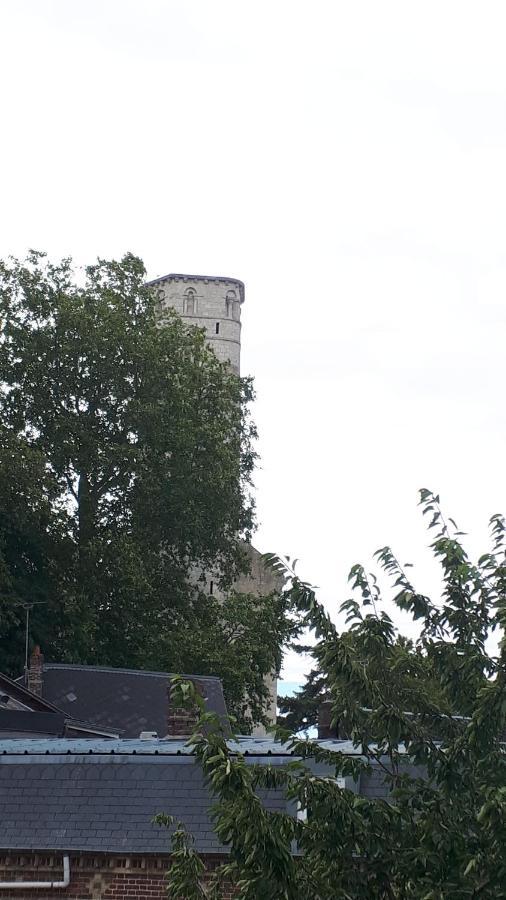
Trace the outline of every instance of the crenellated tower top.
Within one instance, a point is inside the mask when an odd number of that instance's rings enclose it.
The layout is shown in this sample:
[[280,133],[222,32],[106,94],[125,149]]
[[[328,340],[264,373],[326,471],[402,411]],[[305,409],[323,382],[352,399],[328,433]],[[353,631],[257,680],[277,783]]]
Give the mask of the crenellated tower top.
[[148,283],[157,289],[160,315],[165,309],[173,308],[185,321],[205,329],[207,340],[220,361],[228,362],[235,373],[240,375],[241,325],[241,306],[244,301],[244,285],[242,281],[229,277],[176,274],[169,274]]

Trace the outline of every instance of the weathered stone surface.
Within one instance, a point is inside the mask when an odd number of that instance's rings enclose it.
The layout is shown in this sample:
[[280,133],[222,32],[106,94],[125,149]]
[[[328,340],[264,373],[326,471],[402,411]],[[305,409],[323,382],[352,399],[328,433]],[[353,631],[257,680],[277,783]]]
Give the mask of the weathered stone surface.
[[172,308],[187,321],[205,330],[208,341],[220,361],[229,363],[235,373],[240,374],[241,306],[244,299],[244,287],[243,282],[230,278],[170,274],[152,283],[158,294],[160,320],[163,321],[164,312]]

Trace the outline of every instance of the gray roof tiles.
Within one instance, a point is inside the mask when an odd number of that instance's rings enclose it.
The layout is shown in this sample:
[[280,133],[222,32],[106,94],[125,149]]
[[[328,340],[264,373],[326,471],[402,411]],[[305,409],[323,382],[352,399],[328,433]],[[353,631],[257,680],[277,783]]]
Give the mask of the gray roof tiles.
[[[13,710],[0,708],[0,735],[6,738],[18,736],[23,737],[37,737],[43,735],[49,737],[62,737],[65,732],[65,717],[63,713],[43,712],[36,710]],[[14,731],[17,734],[9,734]]]
[[[185,824],[195,837],[196,848],[201,852],[215,853],[224,851],[214,834],[208,810],[211,801],[200,769],[191,758],[156,758],[129,756],[54,756],[48,759],[41,755],[20,756],[13,754],[0,758],[0,849],[107,852],[118,853],[168,853],[170,848],[169,836],[166,830],[153,824],[152,819],[159,812],[169,813]],[[270,809],[285,808],[281,792],[270,792],[266,803]]]
[[[170,673],[93,666],[45,663],[43,673],[43,698],[58,706],[68,715],[83,721],[92,721],[95,725],[114,730],[126,738],[137,738],[141,731],[155,731],[162,738],[167,732],[169,701]],[[226,708],[221,683],[218,678],[210,676],[188,676],[200,687],[205,699],[206,709],[225,718]]]
[[[185,741],[178,739],[169,740],[64,739],[39,739],[0,740],[0,850],[37,851],[46,850],[121,853],[170,853],[170,842],[167,830],[154,825],[152,819],[159,812],[169,813],[184,823],[194,836],[196,849],[204,853],[225,853],[214,834],[209,809],[213,801],[205,784],[201,770]],[[288,746],[271,740],[242,737],[228,743],[232,751],[242,753],[251,761],[282,765],[294,757]],[[365,779],[360,791],[366,796],[386,796],[388,792],[379,771],[376,777]],[[287,803],[281,789],[260,793],[267,809],[287,811]],[[318,742],[324,746],[350,754],[359,753],[350,741],[336,740]]]
[[28,690],[23,684],[23,678],[14,681],[0,672],[0,693],[8,699],[0,705],[0,737],[14,737],[16,732],[21,736],[31,736],[69,734],[76,732],[92,735],[118,736],[118,731],[96,726],[89,722],[84,722],[77,719],[71,713],[67,713],[47,700]]

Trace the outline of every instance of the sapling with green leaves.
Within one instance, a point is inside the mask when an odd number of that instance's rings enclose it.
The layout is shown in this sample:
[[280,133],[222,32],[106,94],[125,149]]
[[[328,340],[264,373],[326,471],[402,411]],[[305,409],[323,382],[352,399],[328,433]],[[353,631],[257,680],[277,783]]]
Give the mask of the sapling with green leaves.
[[[217,722],[204,716],[190,742],[213,797],[212,815],[217,836],[228,849],[230,857],[220,874],[236,885],[240,900],[322,900],[379,898],[383,900],[454,900],[504,897],[506,881],[506,759],[503,741],[506,730],[506,529],[504,517],[495,514],[491,520],[491,549],[474,563],[468,557],[457,525],[443,517],[438,496],[425,489],[419,499],[432,536],[430,548],[441,567],[441,594],[435,599],[418,592],[408,566],[402,565],[388,546],[375,554],[379,566],[391,580],[395,605],[409,614],[418,626],[417,638],[404,638],[384,608],[378,579],[358,564],[350,573],[352,595],[341,606],[347,622],[340,630],[320,603],[312,586],[299,578],[286,560],[270,557],[271,566],[288,578],[286,597],[317,639],[312,651],[335,719],[354,743],[355,756],[285,732],[282,736],[298,760],[286,768],[252,765],[232,750]],[[347,775],[366,782],[371,773],[380,771],[389,799],[372,799],[341,787],[336,779]],[[285,792],[287,813],[266,810],[258,791],[275,787]],[[314,775],[311,766],[315,761],[326,764],[328,776]],[[291,814],[289,805],[307,810],[303,820]],[[176,883],[177,859],[167,876],[169,885]],[[495,632],[497,651],[492,651],[489,639]],[[183,893],[170,895],[181,900]]]

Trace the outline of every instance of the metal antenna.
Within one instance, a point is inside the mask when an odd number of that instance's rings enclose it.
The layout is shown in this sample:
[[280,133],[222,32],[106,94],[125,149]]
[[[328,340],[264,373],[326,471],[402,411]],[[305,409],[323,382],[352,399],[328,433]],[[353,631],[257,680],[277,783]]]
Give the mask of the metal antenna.
[[21,602],[15,605],[21,606],[26,611],[25,630],[25,655],[24,674],[25,686],[28,686],[28,658],[29,636],[29,619],[31,611],[35,605],[41,605],[45,603],[45,601],[33,601],[29,602]]

